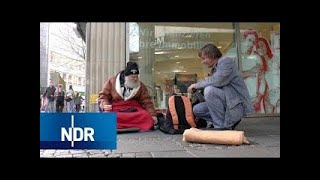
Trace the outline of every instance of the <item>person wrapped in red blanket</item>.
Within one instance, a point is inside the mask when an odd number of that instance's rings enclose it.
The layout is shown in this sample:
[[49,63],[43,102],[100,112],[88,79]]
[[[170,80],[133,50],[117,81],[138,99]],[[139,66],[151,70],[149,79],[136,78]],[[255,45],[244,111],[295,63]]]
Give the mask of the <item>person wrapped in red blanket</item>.
[[117,129],[134,128],[138,128],[142,131],[147,131],[152,129],[157,124],[157,120],[155,108],[150,96],[146,87],[139,79],[139,69],[137,63],[133,62],[128,62],[125,70],[120,71],[117,75],[107,80],[99,94],[98,102],[100,107],[103,111],[112,112],[117,112]]

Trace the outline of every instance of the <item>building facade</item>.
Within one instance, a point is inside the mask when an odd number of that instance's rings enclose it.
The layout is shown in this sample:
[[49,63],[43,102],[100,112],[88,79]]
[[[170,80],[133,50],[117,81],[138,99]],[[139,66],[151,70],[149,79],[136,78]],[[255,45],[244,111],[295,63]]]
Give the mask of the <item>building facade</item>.
[[50,74],[57,73],[58,73],[64,82],[65,86],[64,85],[65,89],[68,89],[69,85],[72,85],[74,91],[78,92],[82,95],[84,96],[85,94],[85,62],[82,60],[73,59],[53,51],[50,51],[50,56],[49,60],[50,64]]
[[236,57],[239,69],[249,90],[256,115],[280,115],[280,22],[231,23],[158,23],[136,23],[86,23],[86,27],[85,31],[87,48],[86,64],[86,87],[88,111],[96,111],[97,96],[105,81],[109,78],[125,68],[126,61],[134,61],[138,63],[140,67],[140,79],[149,87],[151,95],[154,101],[156,108],[166,108],[168,98],[174,91],[186,96],[186,88],[192,83],[204,79],[208,76],[209,69],[201,65],[197,52],[203,46],[208,43],[212,43],[218,47],[224,55]]
[[43,92],[48,85],[48,52],[49,34],[49,24],[47,23],[40,23],[40,92]]

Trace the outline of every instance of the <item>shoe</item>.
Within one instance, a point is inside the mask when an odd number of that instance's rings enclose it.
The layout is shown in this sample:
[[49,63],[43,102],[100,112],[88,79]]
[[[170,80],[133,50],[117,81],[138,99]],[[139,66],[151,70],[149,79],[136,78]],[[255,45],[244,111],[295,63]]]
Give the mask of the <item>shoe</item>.
[[241,122],[241,119],[233,125],[232,124],[231,128],[233,131],[237,125]]
[[213,122],[209,121],[205,121],[207,122],[207,124],[206,128],[212,128],[213,126]]

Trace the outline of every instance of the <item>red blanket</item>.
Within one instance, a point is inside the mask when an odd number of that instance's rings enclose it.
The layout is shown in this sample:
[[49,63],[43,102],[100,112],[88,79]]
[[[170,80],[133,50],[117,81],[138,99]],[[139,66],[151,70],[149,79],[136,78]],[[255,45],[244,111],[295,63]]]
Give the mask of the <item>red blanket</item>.
[[151,115],[145,110],[143,108],[137,101],[131,100],[127,100],[129,101],[117,101],[112,103],[112,112],[116,112],[117,114],[117,128],[120,129],[135,127],[140,129],[142,131],[146,131],[150,130],[153,126],[153,119]]

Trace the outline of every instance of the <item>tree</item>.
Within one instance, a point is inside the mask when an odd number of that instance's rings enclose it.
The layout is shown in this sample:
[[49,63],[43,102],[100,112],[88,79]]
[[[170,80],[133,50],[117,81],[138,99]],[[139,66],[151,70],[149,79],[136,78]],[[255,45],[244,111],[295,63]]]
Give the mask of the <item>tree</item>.
[[50,25],[52,28],[51,35],[54,35],[53,39],[55,45],[53,47],[54,51],[60,51],[61,54],[65,54],[66,56],[70,56],[70,58],[82,60],[85,60],[86,54],[86,45],[82,38],[78,37],[77,33],[76,24],[74,23],[53,23]]
[[70,84],[77,86],[80,85],[76,91],[84,91],[83,86],[82,79],[85,78],[85,68],[86,60],[85,62],[86,52],[86,45],[82,38],[77,36],[76,23],[50,23],[49,29],[50,32],[49,37],[50,67],[50,71],[61,73],[59,78],[54,75],[49,76],[53,79],[55,79],[60,82],[62,78],[69,85]]

